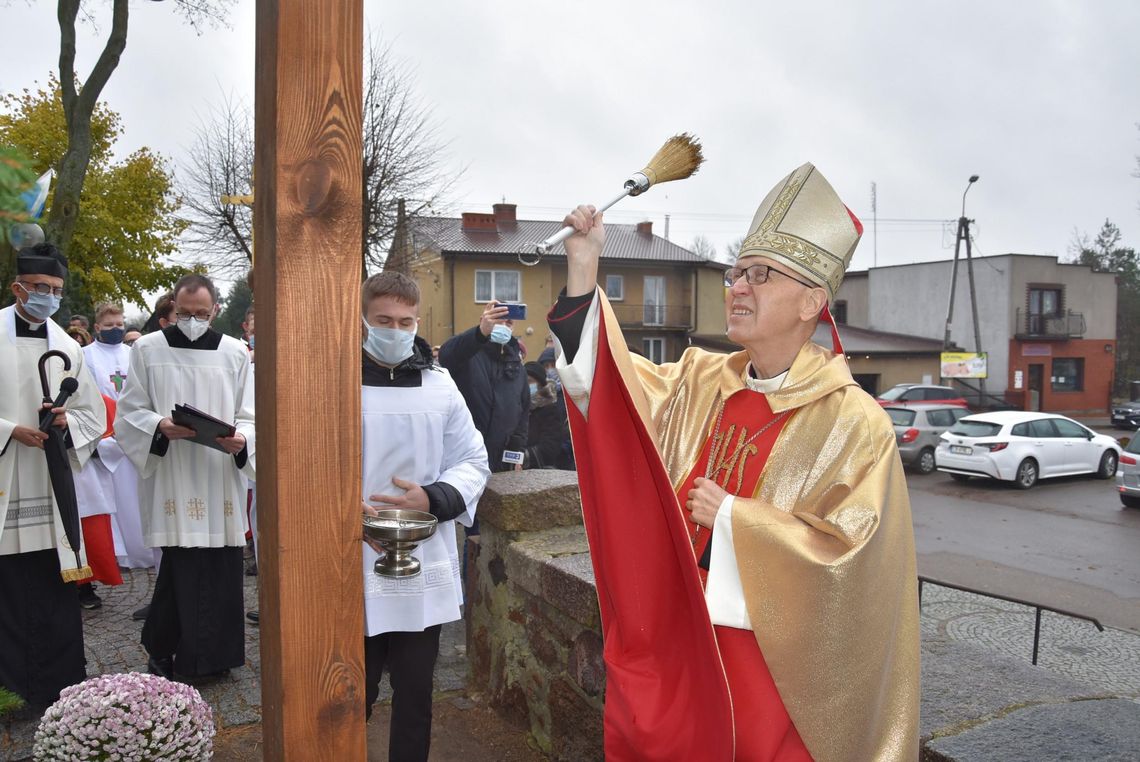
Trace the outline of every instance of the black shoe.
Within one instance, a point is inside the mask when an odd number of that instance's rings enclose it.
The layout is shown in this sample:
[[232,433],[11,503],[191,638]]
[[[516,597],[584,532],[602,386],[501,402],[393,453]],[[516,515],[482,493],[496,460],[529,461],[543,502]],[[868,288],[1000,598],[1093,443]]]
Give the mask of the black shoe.
[[85,583],[77,586],[78,590],[79,600],[81,607],[87,610],[93,610],[102,607],[102,600],[95,592],[92,583]]
[[174,680],[174,666],[172,657],[157,657],[151,656],[148,658],[147,669],[148,673],[155,675],[160,676],[169,680]]
[[259,610],[252,610],[246,613],[246,618],[252,623],[259,626]]
[[135,621],[145,621],[149,615],[150,603],[133,612],[130,618]]

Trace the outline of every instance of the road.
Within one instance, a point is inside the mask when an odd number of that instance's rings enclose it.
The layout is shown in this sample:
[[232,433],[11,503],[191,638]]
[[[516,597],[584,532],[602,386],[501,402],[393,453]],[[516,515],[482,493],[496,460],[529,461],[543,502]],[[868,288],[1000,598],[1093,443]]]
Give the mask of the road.
[[1140,633],[1140,510],[1122,508],[1113,481],[1074,477],[1043,481],[1029,491],[1019,491],[1006,484],[974,479],[964,484],[953,481],[948,475],[936,472],[928,476],[908,474],[920,575],[981,590],[1041,603],[1095,617],[1105,625]]

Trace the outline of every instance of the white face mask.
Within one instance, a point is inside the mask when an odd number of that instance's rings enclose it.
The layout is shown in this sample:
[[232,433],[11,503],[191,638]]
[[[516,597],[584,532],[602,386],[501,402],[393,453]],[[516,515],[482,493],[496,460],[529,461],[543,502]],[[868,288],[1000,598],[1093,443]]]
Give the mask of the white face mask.
[[413,355],[415,332],[400,329],[369,326],[365,320],[368,334],[363,344],[364,350],[386,366],[394,367]]
[[186,336],[189,341],[193,342],[199,339],[206,333],[210,326],[210,320],[201,320],[195,317],[191,317],[186,319],[178,319],[177,326],[182,333]]

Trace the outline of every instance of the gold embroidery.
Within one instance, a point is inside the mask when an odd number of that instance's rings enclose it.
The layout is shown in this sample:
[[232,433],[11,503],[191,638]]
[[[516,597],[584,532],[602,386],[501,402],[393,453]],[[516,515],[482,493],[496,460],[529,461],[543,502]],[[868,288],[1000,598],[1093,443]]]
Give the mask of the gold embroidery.
[[233,517],[233,501],[230,499],[224,499],[224,517]]
[[188,501],[188,508],[187,513],[192,520],[202,520],[206,514],[204,501],[199,498],[194,498]]
[[[710,459],[714,465],[708,477],[731,494],[739,494],[743,480],[746,463],[748,458],[758,453],[757,447],[751,443],[747,428],[742,426],[732,456],[726,457],[728,448],[736,429],[735,424],[729,426],[726,433],[715,435]],[[736,470],[736,482],[733,488],[729,489],[728,484],[733,474]],[[723,478],[718,477],[723,470]]]
[[[805,164],[793,172],[770,209],[761,222],[755,235],[772,231],[782,222],[793,202],[810,175],[813,168]],[[746,242],[741,251],[748,247]]]
[[170,516],[174,516],[176,513],[176,501],[173,499],[169,499],[164,502],[164,509],[165,515]]

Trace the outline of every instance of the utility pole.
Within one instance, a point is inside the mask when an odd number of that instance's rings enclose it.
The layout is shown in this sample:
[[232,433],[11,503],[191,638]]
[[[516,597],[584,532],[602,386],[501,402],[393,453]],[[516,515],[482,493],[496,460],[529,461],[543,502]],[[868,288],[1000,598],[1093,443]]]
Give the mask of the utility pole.
[[877,268],[877,182],[871,181],[871,203],[873,222],[873,266]]
[[[952,344],[951,334],[957,279],[958,267],[963,241],[965,245],[967,273],[970,293],[976,353],[983,354],[980,336],[976,290],[972,260],[972,245],[969,228],[974,221],[967,218],[965,214],[965,197],[971,187],[979,179],[979,175],[971,175],[962,197],[962,213],[958,220],[946,322],[943,349],[948,350]],[[981,403],[985,401],[985,377],[980,380]]]

